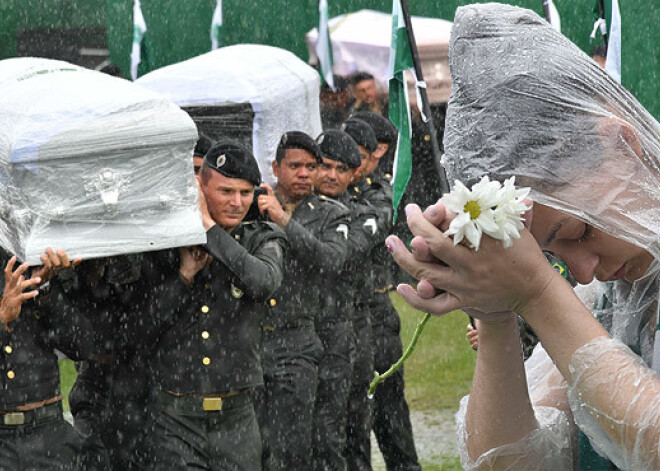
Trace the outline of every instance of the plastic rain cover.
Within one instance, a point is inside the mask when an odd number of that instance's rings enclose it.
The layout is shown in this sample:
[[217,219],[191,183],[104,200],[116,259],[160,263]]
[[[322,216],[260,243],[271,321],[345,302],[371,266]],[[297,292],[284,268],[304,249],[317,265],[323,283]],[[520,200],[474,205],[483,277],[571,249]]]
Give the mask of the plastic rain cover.
[[[655,469],[659,466],[660,390],[657,374],[646,365],[652,365],[654,332],[658,317],[658,295],[660,212],[660,126],[629,92],[614,81],[597,64],[532,11],[498,4],[470,5],[457,10],[450,46],[452,90],[447,112],[444,162],[450,178],[469,184],[484,174],[501,181],[515,175],[517,184],[531,187],[534,200],[572,215],[612,235],[649,251],[655,258],[645,276],[631,284],[622,280],[601,287],[608,301],[596,312],[617,340],[602,338],[577,350],[571,359],[571,375],[567,392],[575,422],[588,435],[595,449],[623,469]],[[537,465],[557,451],[539,449],[545,443],[566,443],[568,438],[554,437],[562,418],[546,423],[537,409],[537,417],[548,438],[531,437],[493,452],[499,454],[520,453],[538,456]],[[618,401],[590,402],[601,391]],[[645,365],[623,344],[639,346]]]
[[40,263],[39,256],[47,246],[64,249],[70,257],[93,258],[206,242],[197,203],[197,191],[192,169],[192,151],[197,138],[197,130],[192,120],[173,103],[130,82],[59,61],[31,58],[16,58],[0,61],[0,243],[7,251],[32,264]]
[[253,151],[265,182],[271,184],[275,182],[271,166],[280,138],[284,132],[295,130],[303,131],[315,138],[322,132],[319,107],[319,91],[320,81],[318,73],[290,52],[270,46],[242,44],[222,48],[152,72],[135,81],[144,87],[165,95],[181,107],[221,105],[225,104],[250,103],[255,113],[253,133]]

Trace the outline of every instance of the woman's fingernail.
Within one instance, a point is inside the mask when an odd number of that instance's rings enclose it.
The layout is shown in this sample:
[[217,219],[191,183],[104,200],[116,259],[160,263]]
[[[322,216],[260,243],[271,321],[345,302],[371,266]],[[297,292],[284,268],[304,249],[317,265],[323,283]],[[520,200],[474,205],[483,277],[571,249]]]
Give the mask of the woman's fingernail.
[[405,213],[407,217],[411,214],[414,208],[414,206],[413,204],[409,204],[405,206]]
[[386,242],[386,246],[389,252],[393,254],[395,250],[395,246],[393,242],[391,240],[387,240]]
[[434,205],[428,208],[428,213],[429,217],[435,219],[437,216],[437,211]]

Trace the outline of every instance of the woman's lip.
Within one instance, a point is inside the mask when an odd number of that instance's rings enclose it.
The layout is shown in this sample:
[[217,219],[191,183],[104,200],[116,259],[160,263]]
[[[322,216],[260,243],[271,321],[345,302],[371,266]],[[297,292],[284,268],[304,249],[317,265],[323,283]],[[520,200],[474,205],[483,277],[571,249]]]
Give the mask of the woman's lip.
[[621,267],[615,274],[610,277],[607,281],[615,281],[624,277],[626,273],[626,269],[625,264],[621,266]]

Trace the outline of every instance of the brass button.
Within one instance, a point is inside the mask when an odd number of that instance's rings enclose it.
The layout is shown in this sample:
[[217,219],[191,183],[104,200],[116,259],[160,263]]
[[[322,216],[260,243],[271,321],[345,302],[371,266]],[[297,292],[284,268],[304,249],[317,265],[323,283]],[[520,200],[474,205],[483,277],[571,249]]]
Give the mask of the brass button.
[[275,299],[273,298],[271,298],[269,302],[270,306],[272,307],[276,306],[277,303]]
[[15,373],[11,370],[7,372],[7,377],[10,379],[14,379],[15,375]]
[[11,354],[13,352],[13,348],[9,345],[6,345],[4,349],[7,354]]
[[209,308],[209,307],[205,305],[201,307],[201,312],[206,314],[207,313],[208,313],[210,309]]
[[204,365],[208,366],[211,362],[211,359],[208,357],[204,357],[202,361]]
[[210,290],[211,288],[211,284],[207,282],[204,286],[205,286],[205,289]]
[[201,334],[202,338],[206,340],[207,339],[211,336],[210,335],[208,331],[203,331]]

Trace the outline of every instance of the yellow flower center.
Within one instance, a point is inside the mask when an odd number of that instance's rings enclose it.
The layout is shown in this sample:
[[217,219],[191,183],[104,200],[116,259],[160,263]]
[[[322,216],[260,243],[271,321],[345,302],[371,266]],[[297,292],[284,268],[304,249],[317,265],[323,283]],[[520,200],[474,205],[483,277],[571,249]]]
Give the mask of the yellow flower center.
[[477,201],[468,201],[464,206],[464,212],[466,212],[470,214],[470,219],[473,220],[477,219],[481,213],[481,210]]

